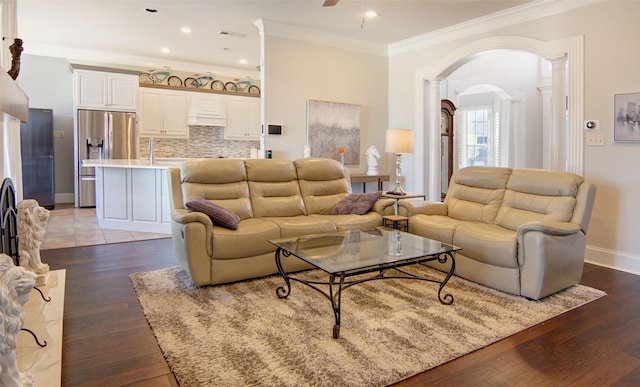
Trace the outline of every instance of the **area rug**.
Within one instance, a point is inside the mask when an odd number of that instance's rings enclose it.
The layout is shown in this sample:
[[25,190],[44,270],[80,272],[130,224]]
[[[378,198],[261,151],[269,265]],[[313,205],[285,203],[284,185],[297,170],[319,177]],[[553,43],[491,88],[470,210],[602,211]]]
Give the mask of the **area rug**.
[[[218,286],[196,287],[185,272],[177,267],[132,275],[131,279],[146,317],[171,368],[181,386],[382,386],[401,380],[449,361],[604,296],[602,291],[578,285],[536,302],[493,290],[453,276],[444,290],[455,297],[453,305],[443,305],[437,299],[437,285],[427,282],[407,280],[372,281],[351,287],[343,292],[340,339],[331,338],[334,319],[328,299],[303,284],[293,282],[291,295],[286,299],[278,299],[275,289],[285,282],[278,276]],[[441,279],[444,274],[426,267],[416,266],[412,269],[422,275]],[[304,273],[307,277],[320,278],[323,272],[317,270]]]

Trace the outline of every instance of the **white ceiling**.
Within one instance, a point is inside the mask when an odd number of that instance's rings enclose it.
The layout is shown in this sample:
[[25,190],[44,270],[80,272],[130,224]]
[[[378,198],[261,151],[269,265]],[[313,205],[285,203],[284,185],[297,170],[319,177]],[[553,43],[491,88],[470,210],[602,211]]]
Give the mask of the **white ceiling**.
[[[255,70],[260,58],[259,30],[253,23],[259,19],[271,22],[291,24],[292,32],[298,26],[361,42],[369,46],[380,46],[382,51],[389,44],[527,3],[532,0],[341,0],[335,7],[322,7],[323,0],[199,0],[110,0],[18,0],[18,36],[23,39],[26,53],[34,52],[30,48],[48,47],[49,52],[67,52],[71,49],[98,51],[150,59],[147,63],[182,62]],[[363,12],[370,9],[376,10],[380,16],[362,21]],[[245,37],[218,34],[221,30],[241,34]],[[189,26],[193,32],[187,35],[180,32],[182,26]],[[162,46],[172,50],[167,54],[160,53]],[[158,13],[148,13],[145,8],[157,9]],[[238,62],[242,57],[248,62],[243,65]]]

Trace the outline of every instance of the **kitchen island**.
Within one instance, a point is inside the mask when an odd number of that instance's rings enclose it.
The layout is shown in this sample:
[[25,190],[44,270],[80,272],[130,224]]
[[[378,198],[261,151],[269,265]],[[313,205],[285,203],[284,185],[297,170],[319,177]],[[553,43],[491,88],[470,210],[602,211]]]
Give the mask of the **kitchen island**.
[[170,234],[170,220],[169,189],[167,171],[168,167],[179,167],[185,159],[157,159],[152,162],[148,160],[83,160],[83,166],[95,167],[96,209],[96,215],[99,226],[104,229],[150,232]]

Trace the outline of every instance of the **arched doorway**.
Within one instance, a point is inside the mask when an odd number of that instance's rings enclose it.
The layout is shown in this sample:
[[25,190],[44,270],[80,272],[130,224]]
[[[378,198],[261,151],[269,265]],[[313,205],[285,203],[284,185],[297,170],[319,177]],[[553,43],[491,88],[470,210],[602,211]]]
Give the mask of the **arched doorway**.
[[550,169],[564,170],[582,174],[583,170],[583,133],[581,129],[581,123],[583,119],[583,76],[584,70],[583,37],[579,36],[558,41],[547,42],[525,37],[506,36],[486,38],[466,45],[450,53],[434,66],[417,71],[416,88],[416,120],[414,182],[416,188],[427,193],[429,200],[439,200],[441,195],[440,134],[440,91],[441,81],[459,67],[476,57],[497,49],[511,49],[532,53],[548,60],[552,63],[551,120],[550,146],[553,159],[549,165]]

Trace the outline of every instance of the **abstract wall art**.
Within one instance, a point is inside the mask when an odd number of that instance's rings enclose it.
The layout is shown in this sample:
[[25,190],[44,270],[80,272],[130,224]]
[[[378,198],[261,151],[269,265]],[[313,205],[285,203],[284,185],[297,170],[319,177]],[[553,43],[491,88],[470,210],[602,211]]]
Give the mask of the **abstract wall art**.
[[[344,165],[356,165],[360,163],[360,117],[361,109],[360,105],[312,100],[307,100],[307,140],[310,150],[310,156],[334,159],[340,161],[344,158]],[[343,150],[342,156],[340,150]]]
[[631,141],[636,142],[640,141],[640,93],[626,93],[622,94],[614,94],[614,111],[615,115],[614,130],[614,141],[619,142]]

